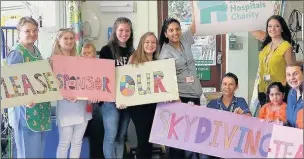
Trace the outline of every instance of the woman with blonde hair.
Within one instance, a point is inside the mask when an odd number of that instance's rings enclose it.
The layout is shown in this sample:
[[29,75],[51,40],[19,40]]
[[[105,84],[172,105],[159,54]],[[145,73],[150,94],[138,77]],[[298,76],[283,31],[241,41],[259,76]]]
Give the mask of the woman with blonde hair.
[[[68,158],[68,150],[71,144],[70,154],[70,158],[79,158],[81,150],[83,137],[89,120],[92,118],[92,113],[86,111],[86,108],[88,101],[84,100],[77,100],[76,97],[64,97],[64,99],[57,101],[57,106],[56,115],[58,127],[59,135],[59,144],[57,148],[56,158]],[[76,41],[75,39],[76,35],[72,28],[68,28],[66,29],[60,29],[58,33],[54,42],[53,48],[52,55],[72,56],[76,56]]]
[[[153,144],[149,142],[149,138],[152,126],[154,116],[157,103],[152,103],[148,104],[145,104],[137,106],[128,107],[127,109],[134,124],[136,130],[137,140],[136,158],[151,158],[152,156],[152,152]],[[140,39],[138,47],[131,57],[130,56],[129,64],[134,64],[136,65],[143,64],[146,62],[157,60],[158,52],[158,46],[157,37],[151,32],[147,32]]]
[[[51,130],[51,106],[50,102],[45,102],[43,103],[32,103],[25,105],[15,107],[11,108],[8,108],[9,119],[9,123],[12,127],[14,132],[14,138],[16,146],[17,152],[17,158],[43,158],[44,152],[46,132],[47,131]],[[19,38],[18,42],[12,49],[8,55],[7,60],[8,65],[42,60],[41,54],[38,48],[34,44],[38,38],[38,24],[33,18],[29,17],[22,17],[19,21],[17,25],[17,29]]]

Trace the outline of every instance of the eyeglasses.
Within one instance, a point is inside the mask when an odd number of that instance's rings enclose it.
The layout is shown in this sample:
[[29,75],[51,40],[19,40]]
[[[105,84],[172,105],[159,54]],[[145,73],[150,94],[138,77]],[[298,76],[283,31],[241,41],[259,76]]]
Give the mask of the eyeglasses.
[[36,30],[18,30],[23,32],[27,35],[34,34],[37,34],[39,31],[39,29],[34,29]]

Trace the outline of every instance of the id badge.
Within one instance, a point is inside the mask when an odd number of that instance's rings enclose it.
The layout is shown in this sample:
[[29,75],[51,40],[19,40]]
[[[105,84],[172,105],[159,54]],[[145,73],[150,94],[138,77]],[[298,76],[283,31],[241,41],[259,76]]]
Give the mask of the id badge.
[[192,76],[187,76],[185,80],[186,80],[186,83],[193,83],[194,81],[194,77]]
[[271,81],[269,73],[268,75],[264,75],[264,80],[267,81]]

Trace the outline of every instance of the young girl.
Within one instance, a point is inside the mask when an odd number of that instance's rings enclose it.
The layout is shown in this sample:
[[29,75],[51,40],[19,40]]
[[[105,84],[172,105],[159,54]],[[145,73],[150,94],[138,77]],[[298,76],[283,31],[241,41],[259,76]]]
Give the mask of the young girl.
[[[124,151],[124,143],[130,119],[129,114],[127,110],[118,110],[124,107],[117,106],[115,102],[104,102],[100,108],[102,115],[104,125],[105,137],[104,135],[103,149],[105,158],[122,158]],[[100,52],[100,58],[106,59],[110,59],[115,60],[115,66],[122,66],[128,63],[129,58],[134,50],[133,45],[133,33],[132,24],[129,19],[124,17],[119,17],[115,22],[113,27],[113,31],[108,44],[103,47]],[[103,67],[99,69],[104,69]]]
[[[56,156],[58,158],[68,158],[68,150],[71,144],[70,154],[70,158],[79,158],[80,156],[82,141],[88,122],[92,117],[91,112],[86,112],[87,101],[83,100],[78,100],[74,97],[64,97],[64,100],[57,100],[57,110],[56,114],[59,133],[59,143]],[[52,55],[72,56],[76,56],[76,44],[75,37],[76,37],[75,33],[72,29],[68,28],[69,29],[60,29],[56,37],[53,47]]]
[[304,129],[303,128],[303,100],[304,95],[303,92],[304,83],[303,78],[304,74],[303,73],[303,67],[304,63],[302,62],[296,62],[286,66],[286,79],[288,83],[291,87],[292,88],[289,93],[288,96],[287,106],[286,111],[287,125],[292,127]]
[[[89,120],[85,133],[85,137],[86,135],[89,139],[90,157],[91,158],[104,158],[103,151],[101,151],[102,143],[103,143],[104,131],[101,114],[100,113],[99,108],[99,104],[97,100],[92,100],[92,102],[88,102],[87,109],[88,112],[92,112],[92,118],[93,119]],[[94,45],[95,44],[88,42],[90,43],[85,43],[82,48],[82,56],[88,58],[96,58],[96,49]]]
[[268,86],[267,91],[268,99],[268,103],[264,104],[260,110],[259,114],[259,118],[262,119],[263,119],[269,122],[274,122],[281,125],[286,122],[286,115],[285,117],[286,111],[286,103],[283,101],[284,97],[284,89],[283,85],[279,82],[273,82]]
[[[127,107],[135,127],[137,136],[137,141],[136,158],[151,158],[152,156],[152,152],[153,144],[149,142],[149,138],[152,126],[155,111],[157,103],[153,103],[149,104],[145,104],[138,106]],[[157,44],[157,39],[153,32],[146,32],[141,38],[137,49],[131,57],[129,62],[130,64],[134,64],[136,65],[144,63],[144,62],[153,61],[157,59],[157,49],[158,51]]]

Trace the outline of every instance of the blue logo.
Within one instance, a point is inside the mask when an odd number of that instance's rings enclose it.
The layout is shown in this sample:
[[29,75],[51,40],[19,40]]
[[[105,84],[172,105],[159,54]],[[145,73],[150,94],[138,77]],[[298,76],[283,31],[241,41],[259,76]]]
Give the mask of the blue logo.
[[200,11],[200,23],[202,24],[206,24],[211,23],[211,13],[214,12],[216,13],[217,22],[222,22],[227,21],[227,4],[223,1],[199,1],[198,3],[198,7]]

